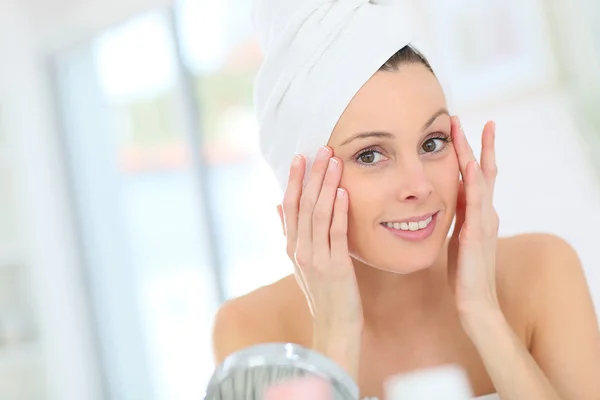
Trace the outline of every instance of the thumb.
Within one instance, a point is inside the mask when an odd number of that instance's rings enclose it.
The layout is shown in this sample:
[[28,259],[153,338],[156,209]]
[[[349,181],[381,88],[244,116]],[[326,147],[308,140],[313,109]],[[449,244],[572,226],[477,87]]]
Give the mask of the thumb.
[[455,223],[452,236],[452,240],[458,240],[462,227],[465,221],[466,209],[466,195],[463,181],[461,180],[459,183],[457,200],[456,209],[455,219]]
[[463,180],[462,179],[459,183],[456,208],[455,217],[455,223],[452,235],[448,244],[448,265],[447,276],[449,285],[453,292],[455,292],[455,288],[457,271],[457,262],[459,239],[460,233],[465,220],[466,208],[466,197]]
[[278,205],[277,206],[277,211],[280,218],[281,223],[284,236],[286,236],[286,232],[284,218],[282,205],[280,204]]

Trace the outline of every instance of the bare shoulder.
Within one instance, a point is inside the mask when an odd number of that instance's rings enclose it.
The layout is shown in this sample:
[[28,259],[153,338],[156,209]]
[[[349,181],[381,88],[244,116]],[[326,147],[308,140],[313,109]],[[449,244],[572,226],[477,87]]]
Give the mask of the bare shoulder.
[[[598,320],[587,281],[578,254],[568,242],[558,236],[547,234],[529,234],[514,237],[504,241],[498,254],[498,259],[503,259],[498,281],[503,291],[510,292],[519,297],[520,304],[513,303],[509,309],[514,310],[519,308],[526,317],[528,350],[549,380],[564,399],[598,399],[600,395],[600,334]],[[513,290],[510,285],[518,287],[517,291]]]
[[[542,278],[564,274],[577,274],[582,271],[578,255],[572,246],[564,239],[556,235],[547,233],[526,233],[499,239],[498,245],[499,279],[508,280],[514,285],[515,279],[534,278],[536,282]],[[534,281],[529,281],[524,284],[530,288]]]
[[213,333],[213,350],[215,361],[218,364],[231,354],[237,351],[257,344],[287,341],[291,341],[289,337],[289,316],[294,314],[294,309],[298,307],[298,297],[300,292],[293,276],[289,276],[271,284],[257,289],[243,296],[226,301],[218,310],[214,320]]
[[540,317],[539,313],[548,308],[543,302],[559,288],[565,294],[574,291],[587,291],[587,285],[582,267],[576,251],[566,240],[553,234],[543,233],[526,233],[499,239],[497,253],[497,278],[498,294],[501,305],[514,326],[518,327],[522,337],[526,343],[530,345],[536,322]]

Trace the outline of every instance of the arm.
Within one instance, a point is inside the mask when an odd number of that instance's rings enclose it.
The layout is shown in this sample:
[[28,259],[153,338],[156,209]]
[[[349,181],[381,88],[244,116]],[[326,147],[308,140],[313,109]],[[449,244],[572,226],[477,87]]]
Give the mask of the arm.
[[577,254],[565,241],[551,235],[531,235],[526,246],[534,256],[527,257],[527,261],[534,264],[527,267],[533,268],[530,303],[532,331],[531,354],[520,342],[500,312],[487,312],[469,320],[466,327],[482,358],[490,377],[503,400],[600,400],[600,336],[598,324],[583,272]]

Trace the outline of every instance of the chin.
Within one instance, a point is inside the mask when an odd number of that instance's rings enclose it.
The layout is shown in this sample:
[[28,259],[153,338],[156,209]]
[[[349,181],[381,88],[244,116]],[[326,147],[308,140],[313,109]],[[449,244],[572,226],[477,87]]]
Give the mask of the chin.
[[398,274],[409,274],[421,271],[429,268],[436,264],[439,258],[441,251],[444,247],[446,239],[445,230],[440,230],[433,236],[422,242],[405,242],[383,237],[379,237],[375,240],[371,241],[367,246],[352,249],[351,256],[358,261],[364,264],[377,269]]
[[404,275],[415,273],[432,267],[437,261],[439,253],[439,247],[437,251],[432,251],[428,254],[424,254],[420,252],[414,254],[410,254],[405,253],[401,255],[394,251],[390,251],[376,255],[360,256],[352,253],[352,257],[358,261],[373,268],[388,272]]

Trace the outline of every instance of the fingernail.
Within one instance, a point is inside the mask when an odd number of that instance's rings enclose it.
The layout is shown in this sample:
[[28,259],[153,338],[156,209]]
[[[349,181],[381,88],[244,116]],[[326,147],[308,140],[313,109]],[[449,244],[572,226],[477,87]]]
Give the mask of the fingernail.
[[320,160],[326,160],[329,155],[329,148],[325,146],[321,146],[318,151],[317,155],[317,159]]
[[336,169],[339,163],[337,159],[333,158],[332,157],[329,161],[329,166],[327,167],[331,170],[332,170]]
[[337,190],[337,194],[338,198],[342,199],[345,195],[345,190],[341,188],[338,188]]
[[302,156],[300,154],[296,154],[293,159],[292,163],[292,167],[297,167],[301,164],[302,158]]

